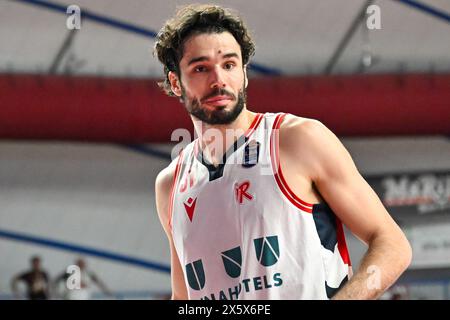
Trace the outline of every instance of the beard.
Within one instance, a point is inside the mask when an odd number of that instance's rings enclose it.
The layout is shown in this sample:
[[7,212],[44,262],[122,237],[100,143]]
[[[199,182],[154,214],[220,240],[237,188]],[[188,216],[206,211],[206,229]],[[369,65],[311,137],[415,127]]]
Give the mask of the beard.
[[[246,102],[246,91],[244,87],[240,90],[237,97],[233,94],[223,89],[218,88],[209,93],[208,95],[201,99],[193,98],[195,99],[189,99],[186,94],[185,90],[181,83],[182,99],[188,112],[201,121],[210,125],[224,125],[232,123],[239,115],[242,111]],[[220,106],[216,107],[211,110],[208,108],[202,107],[201,100],[205,100],[218,95],[222,95],[230,97],[236,103],[228,111],[226,106]]]

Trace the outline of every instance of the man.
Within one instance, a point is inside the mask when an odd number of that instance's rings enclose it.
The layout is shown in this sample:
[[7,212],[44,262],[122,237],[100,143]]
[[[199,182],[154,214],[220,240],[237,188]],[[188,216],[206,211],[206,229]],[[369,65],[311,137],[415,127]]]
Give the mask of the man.
[[[155,48],[158,58],[164,65],[166,80],[160,84],[167,94],[178,97],[184,104],[192,119],[198,138],[182,150],[177,158],[158,175],[155,188],[158,215],[169,240],[171,252],[172,299],[376,299],[390,286],[410,264],[411,248],[403,233],[391,218],[374,192],[360,175],[348,153],[335,135],[320,122],[287,114],[259,114],[249,111],[246,106],[247,66],[254,51],[254,44],[242,20],[231,11],[217,6],[198,5],[182,8],[159,32]],[[342,223],[369,246],[358,271],[351,278],[351,265],[346,246]]]
[[11,283],[11,289],[15,298],[17,299],[19,298],[18,287],[18,282],[22,281],[25,283],[27,290],[27,298],[30,300],[45,300],[49,298],[49,279],[47,273],[42,269],[41,264],[41,258],[38,256],[33,256],[30,260],[31,266],[31,270],[23,273],[14,277]]
[[100,278],[92,271],[87,268],[85,260],[81,258],[75,260],[75,265],[79,267],[80,275],[79,273],[80,279],[79,288],[68,289],[66,283],[69,278],[71,274],[64,272],[57,277],[54,282],[55,292],[58,292],[58,289],[60,282],[64,281],[64,285],[65,289],[62,295],[64,299],[69,300],[87,300],[91,299],[92,291],[94,283],[106,296],[113,297],[112,293]]

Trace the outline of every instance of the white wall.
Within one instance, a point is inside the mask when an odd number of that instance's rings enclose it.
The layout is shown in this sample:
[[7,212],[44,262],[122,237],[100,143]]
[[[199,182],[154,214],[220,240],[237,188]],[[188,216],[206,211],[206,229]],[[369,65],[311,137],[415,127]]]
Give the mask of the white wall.
[[[168,246],[156,214],[154,195],[154,182],[157,174],[168,162],[156,159],[115,146],[72,144],[13,143],[3,142],[0,146],[0,229],[7,230],[107,251],[165,264],[169,262]],[[1,262],[0,267],[0,292],[9,291],[8,282],[13,274],[27,267],[30,255],[38,253],[42,255],[45,266],[53,276],[65,269],[73,261],[77,254],[9,240],[0,239]],[[102,259],[92,259],[87,257],[89,263],[110,286],[114,290],[169,290],[169,274],[163,273]]]

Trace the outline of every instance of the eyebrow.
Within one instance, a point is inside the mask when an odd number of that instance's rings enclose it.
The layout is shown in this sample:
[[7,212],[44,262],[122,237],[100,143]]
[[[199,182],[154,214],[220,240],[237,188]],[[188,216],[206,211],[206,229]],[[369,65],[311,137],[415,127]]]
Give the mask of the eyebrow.
[[[206,61],[210,59],[206,56],[201,56],[192,59],[188,62],[188,66],[197,62]],[[234,57],[239,59],[239,55],[236,53],[230,53],[223,55],[223,58],[226,59]]]
[[208,60],[208,57],[204,56],[200,56],[202,57],[197,57],[192,59],[188,62],[188,66],[197,62],[204,61]]
[[237,53],[227,53],[229,54],[225,54],[223,57],[226,59],[233,57],[240,59],[239,58],[239,57]]

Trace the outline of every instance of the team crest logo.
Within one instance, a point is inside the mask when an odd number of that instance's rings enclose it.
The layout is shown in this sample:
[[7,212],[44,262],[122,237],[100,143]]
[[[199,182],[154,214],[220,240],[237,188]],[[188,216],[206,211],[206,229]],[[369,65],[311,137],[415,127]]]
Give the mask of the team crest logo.
[[192,289],[196,290],[200,290],[204,288],[205,284],[205,275],[202,260],[198,260],[188,264],[186,266],[186,273],[188,280],[189,285]]
[[261,264],[266,267],[274,265],[278,260],[280,256],[280,252],[278,240],[278,236],[270,236],[254,239],[254,244],[257,258],[260,263]]
[[255,140],[252,140],[245,146],[243,158],[243,162],[242,166],[246,168],[249,168],[254,166],[258,163],[260,147],[260,143]]
[[242,256],[241,249],[239,246],[232,249],[222,252],[221,254],[223,262],[226,272],[230,277],[235,278],[239,277],[241,273],[242,261]]

